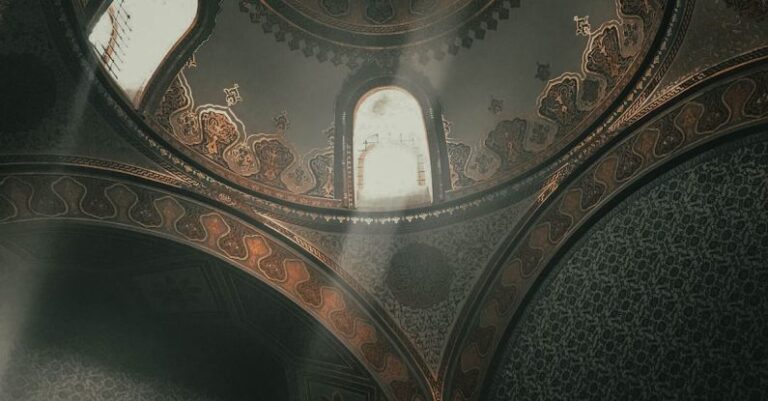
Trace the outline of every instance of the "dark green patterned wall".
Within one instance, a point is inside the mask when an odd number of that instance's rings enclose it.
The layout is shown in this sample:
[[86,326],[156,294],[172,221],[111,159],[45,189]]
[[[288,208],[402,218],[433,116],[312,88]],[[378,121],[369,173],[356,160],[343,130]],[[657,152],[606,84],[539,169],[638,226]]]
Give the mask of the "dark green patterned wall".
[[[266,347],[253,340],[254,335],[222,319],[213,319],[204,314],[163,314],[131,302],[140,290],[128,280],[116,280],[122,273],[108,267],[83,264],[75,268],[26,264],[4,255],[0,247],[0,396],[0,400],[28,401],[37,400],[55,401],[74,400],[83,401],[124,400],[189,401],[290,400],[288,380],[283,366]],[[169,283],[153,282],[163,298],[173,308],[176,296],[185,296],[180,288]]]
[[654,400],[691,399],[743,400],[768,398],[768,141],[756,142],[697,159],[657,179],[624,202],[589,231],[557,265],[533,297],[509,339],[487,395],[491,400],[568,399]]

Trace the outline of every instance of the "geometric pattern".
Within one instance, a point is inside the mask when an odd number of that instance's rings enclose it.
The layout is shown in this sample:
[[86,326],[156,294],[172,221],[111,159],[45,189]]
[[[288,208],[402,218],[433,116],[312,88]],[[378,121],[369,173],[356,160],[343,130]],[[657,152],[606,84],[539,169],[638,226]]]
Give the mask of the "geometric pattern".
[[650,184],[602,219],[553,270],[531,300],[499,360],[503,362],[490,387],[490,399],[499,401],[517,399],[700,399],[760,399],[768,386],[768,321],[764,318],[768,305],[768,203],[768,143],[764,141],[726,152],[716,149],[718,156],[659,178],[660,185]]

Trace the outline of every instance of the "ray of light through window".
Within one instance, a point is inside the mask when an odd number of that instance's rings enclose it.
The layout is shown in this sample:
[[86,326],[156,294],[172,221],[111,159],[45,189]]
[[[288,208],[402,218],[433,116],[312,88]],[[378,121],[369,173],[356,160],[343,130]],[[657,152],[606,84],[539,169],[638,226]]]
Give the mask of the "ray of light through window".
[[423,113],[417,100],[407,91],[398,87],[380,87],[369,92],[359,100],[355,113],[353,129],[355,197],[355,204],[358,209],[381,210],[394,210],[429,204],[432,200],[432,187],[427,136]]
[[89,35],[89,40],[107,70],[135,106],[139,104],[146,86],[163,60],[194,23],[197,14],[198,0],[155,0],[151,1],[115,0],[98,20]]

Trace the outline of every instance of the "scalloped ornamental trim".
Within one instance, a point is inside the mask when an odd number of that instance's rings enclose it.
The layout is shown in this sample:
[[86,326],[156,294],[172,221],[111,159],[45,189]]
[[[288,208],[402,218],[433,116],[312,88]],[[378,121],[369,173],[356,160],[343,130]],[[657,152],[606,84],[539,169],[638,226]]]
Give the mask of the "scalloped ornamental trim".
[[32,165],[36,164],[47,165],[54,164],[80,166],[102,169],[109,172],[117,172],[135,176],[174,187],[181,187],[185,184],[190,185],[194,185],[194,181],[190,181],[188,177],[164,174],[137,166],[106,160],[80,156],[56,155],[47,155],[0,155],[0,165]]
[[314,57],[320,62],[329,61],[335,65],[345,64],[351,70],[367,62],[373,62],[383,67],[395,67],[399,58],[417,56],[420,63],[427,63],[431,56],[440,61],[448,53],[456,55],[462,47],[469,49],[475,40],[482,40],[489,30],[497,30],[498,21],[509,19],[510,9],[519,7],[521,0],[495,0],[479,13],[470,17],[462,26],[450,28],[443,33],[419,43],[406,46],[395,46],[387,48],[370,48],[345,44],[333,41],[307,31],[293,24],[268,6],[257,0],[242,0],[240,3],[241,11],[249,13],[252,22],[261,25],[264,33],[272,33],[277,42],[286,42],[290,50],[300,51],[307,57]]

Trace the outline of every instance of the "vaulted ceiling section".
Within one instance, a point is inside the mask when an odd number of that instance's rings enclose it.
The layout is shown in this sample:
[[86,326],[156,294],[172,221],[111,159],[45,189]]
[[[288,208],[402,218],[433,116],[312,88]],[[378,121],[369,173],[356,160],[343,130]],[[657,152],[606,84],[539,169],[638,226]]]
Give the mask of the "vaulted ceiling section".
[[[117,0],[0,0],[0,335],[0,399],[54,399],[74,393],[85,399],[155,397],[159,399],[267,399],[299,401],[460,401],[526,399],[689,399],[711,394],[716,399],[762,399],[768,391],[768,271],[768,134],[768,7],[763,0],[364,0],[200,0],[194,23],[161,62],[138,97],[128,97],[114,78],[106,57],[90,44],[89,29]],[[368,90],[386,86],[404,87],[421,106],[427,135],[432,203],[392,210],[366,210],[355,206],[356,169],[352,143],[356,105]]]

